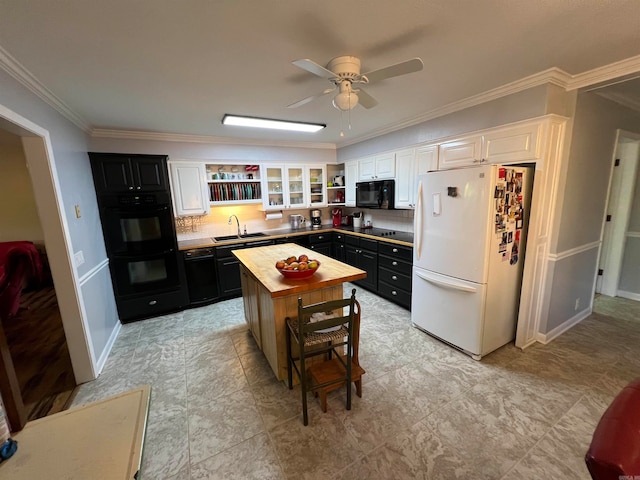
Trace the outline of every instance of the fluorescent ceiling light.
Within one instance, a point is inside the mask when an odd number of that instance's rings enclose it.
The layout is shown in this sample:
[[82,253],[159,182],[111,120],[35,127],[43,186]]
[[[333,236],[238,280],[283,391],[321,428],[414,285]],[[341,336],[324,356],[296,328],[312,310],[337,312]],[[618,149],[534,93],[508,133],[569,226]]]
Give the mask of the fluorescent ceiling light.
[[293,131],[310,132],[316,132],[326,127],[324,124],[318,124],[278,120],[254,117],[240,116],[225,114],[222,120],[222,124],[227,125],[272,129]]

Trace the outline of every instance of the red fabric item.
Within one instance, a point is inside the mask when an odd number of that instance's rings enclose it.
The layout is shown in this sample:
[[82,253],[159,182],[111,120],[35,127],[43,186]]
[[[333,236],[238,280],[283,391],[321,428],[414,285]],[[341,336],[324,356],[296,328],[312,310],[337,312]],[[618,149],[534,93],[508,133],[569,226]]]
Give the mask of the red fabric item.
[[586,464],[593,480],[619,480],[623,478],[640,478],[640,378],[637,378],[623,389],[615,398],[603,415],[598,424],[594,433],[590,447],[585,457]]
[[38,251],[32,242],[24,241],[15,241],[13,242],[0,242],[0,318],[7,318],[17,313],[20,302],[20,295],[23,289],[31,283],[40,283],[42,279],[42,262]]

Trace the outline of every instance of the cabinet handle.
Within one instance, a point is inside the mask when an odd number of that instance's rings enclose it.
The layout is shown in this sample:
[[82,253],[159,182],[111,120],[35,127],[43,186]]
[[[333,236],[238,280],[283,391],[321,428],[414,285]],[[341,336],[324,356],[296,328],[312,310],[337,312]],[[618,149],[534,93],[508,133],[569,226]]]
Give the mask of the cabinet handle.
[[142,188],[139,186],[135,188],[138,190],[139,190]]
[[133,186],[129,186],[128,188],[129,190],[133,190],[134,187]]
[[149,302],[149,306],[150,305],[152,306],[157,304],[157,301],[155,300],[153,300]]
[[392,264],[393,266],[397,266],[399,264],[395,261],[393,261]]
[[319,236],[318,239],[318,240],[322,240],[324,237],[323,236]]
[[397,296],[397,291],[393,290],[392,292],[391,290],[391,294],[395,296]]
[[392,251],[394,253],[398,253],[398,249],[397,248],[393,248]]
[[395,281],[396,280],[399,278],[395,275],[394,275],[390,278]]

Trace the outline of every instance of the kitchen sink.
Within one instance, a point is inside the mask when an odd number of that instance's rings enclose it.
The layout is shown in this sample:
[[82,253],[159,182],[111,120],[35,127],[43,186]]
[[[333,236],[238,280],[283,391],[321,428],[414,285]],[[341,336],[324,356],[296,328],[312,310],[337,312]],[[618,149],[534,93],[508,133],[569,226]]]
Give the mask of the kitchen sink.
[[229,235],[223,236],[213,237],[215,241],[221,241],[236,240],[240,239],[258,237],[262,237],[266,236],[266,234],[262,232],[256,232],[258,233],[244,234],[239,237],[236,235]]

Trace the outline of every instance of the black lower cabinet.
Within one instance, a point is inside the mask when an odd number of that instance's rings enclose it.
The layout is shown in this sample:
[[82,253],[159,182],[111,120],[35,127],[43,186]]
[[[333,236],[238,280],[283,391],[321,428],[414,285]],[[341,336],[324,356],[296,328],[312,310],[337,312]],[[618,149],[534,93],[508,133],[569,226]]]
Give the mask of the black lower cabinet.
[[412,273],[412,264],[413,252],[412,248],[397,245],[384,242],[380,242],[378,262],[379,269],[378,284],[378,293],[382,296],[408,309],[411,309]]
[[352,265],[367,272],[367,278],[353,282],[372,291],[377,292],[378,286],[378,264],[377,241],[362,238],[354,236],[347,236],[345,250],[345,263]]
[[232,253],[233,250],[256,247],[275,244],[273,240],[263,240],[238,244],[227,245],[216,247],[216,259],[219,290],[219,294],[221,298],[234,298],[242,295],[240,267],[240,262]]
[[326,232],[324,233],[317,233],[308,235],[309,248],[321,254],[328,256],[332,256],[332,232]]
[[333,232],[332,249],[332,257],[337,260],[341,262],[346,262],[345,238],[345,234],[341,233]]

